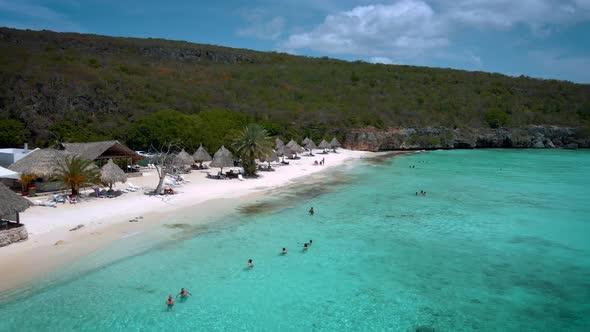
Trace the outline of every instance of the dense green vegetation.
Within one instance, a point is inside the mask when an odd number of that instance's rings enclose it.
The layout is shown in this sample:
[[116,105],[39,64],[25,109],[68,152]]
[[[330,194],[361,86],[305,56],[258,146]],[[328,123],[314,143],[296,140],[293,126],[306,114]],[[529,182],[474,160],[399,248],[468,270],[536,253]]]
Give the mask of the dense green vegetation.
[[40,147],[64,141],[73,142],[106,139],[118,139],[137,149],[146,149],[151,145],[173,138],[181,139],[189,151],[202,143],[211,150],[231,141],[246,123],[255,122],[264,126],[270,135],[281,135],[284,139],[309,137],[316,139],[336,135],[339,139],[347,129],[373,126],[378,128],[427,126],[466,127],[515,127],[534,124],[585,127],[590,123],[590,86],[561,81],[532,79],[525,77],[514,78],[499,74],[419,67],[348,62],[324,58],[311,58],[152,39],[111,38],[102,36],[14,30],[1,28],[0,36],[0,146],[12,146],[26,140]]

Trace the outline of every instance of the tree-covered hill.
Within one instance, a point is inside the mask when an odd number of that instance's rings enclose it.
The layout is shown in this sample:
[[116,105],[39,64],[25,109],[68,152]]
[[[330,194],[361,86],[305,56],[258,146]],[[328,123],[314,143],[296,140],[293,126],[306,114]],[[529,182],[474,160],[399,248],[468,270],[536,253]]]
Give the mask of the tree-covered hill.
[[26,140],[38,146],[46,146],[56,141],[83,141],[115,138],[128,143],[135,148],[146,148],[150,141],[168,138],[181,138],[189,148],[202,142],[212,148],[220,142],[231,138],[236,129],[249,122],[260,122],[273,134],[299,138],[305,135],[316,137],[335,134],[340,137],[349,129],[371,126],[378,128],[445,126],[451,128],[519,127],[529,125],[560,125],[587,128],[590,122],[590,86],[561,81],[513,77],[497,74],[433,68],[348,62],[325,58],[313,58],[156,39],[117,38],[91,35],[0,28],[0,146],[19,145]]

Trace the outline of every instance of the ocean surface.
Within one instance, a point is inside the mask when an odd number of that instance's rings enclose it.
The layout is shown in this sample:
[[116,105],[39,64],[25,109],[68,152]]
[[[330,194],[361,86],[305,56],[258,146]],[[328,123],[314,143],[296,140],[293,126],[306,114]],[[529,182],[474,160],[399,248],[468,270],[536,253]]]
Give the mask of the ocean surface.
[[[383,160],[361,162],[358,167],[330,171],[329,181],[312,183],[272,194],[270,198],[244,206],[239,212],[205,227],[192,227],[190,222],[168,225],[161,244],[145,248],[129,257],[108,260],[115,254],[137,251],[126,238],[57,276],[49,276],[34,287],[2,297],[0,304],[0,331],[392,331],[415,331],[417,327],[431,327],[439,331],[589,331],[590,327],[590,151],[555,150],[476,150],[472,151],[439,151]],[[194,295],[168,311],[164,302],[169,294],[176,295],[183,286]],[[313,240],[313,246],[303,252],[304,243]],[[306,214],[311,205],[315,210],[314,217]],[[247,259],[253,259],[254,268],[247,268]],[[88,270],[96,262],[109,262]],[[289,254],[279,255],[284,246]],[[426,196],[414,194],[426,190]]]

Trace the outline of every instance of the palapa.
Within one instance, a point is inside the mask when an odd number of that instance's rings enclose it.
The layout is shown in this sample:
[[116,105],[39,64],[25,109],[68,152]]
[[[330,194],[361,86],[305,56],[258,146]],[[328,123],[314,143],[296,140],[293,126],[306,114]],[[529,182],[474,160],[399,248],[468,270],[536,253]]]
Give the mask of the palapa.
[[309,139],[305,146],[306,149],[310,150],[310,151],[314,149],[318,149],[318,148],[314,142],[312,141],[314,140]]
[[53,149],[42,149],[38,150],[34,150],[21,159],[9,166],[9,169],[22,174],[33,174],[37,177],[47,179],[53,177],[57,168],[61,165],[59,164],[68,157],[73,157],[73,154],[66,151]]
[[292,140],[284,146],[288,147],[294,154],[300,153],[302,153],[305,151],[296,141]]
[[228,150],[223,146],[221,146],[219,150],[214,154],[213,159],[210,164],[209,166],[212,167],[217,167],[221,168],[221,172],[223,172],[223,168],[226,167],[233,167],[235,159],[231,152]]
[[[4,217],[13,215],[22,212],[32,205],[30,201],[18,195],[5,186],[4,184],[0,183],[0,217]],[[17,220],[18,222],[18,215]]]
[[330,143],[331,147],[334,148],[341,147],[341,146],[340,142],[335,138],[337,137],[333,137],[333,138]]
[[118,182],[125,183],[127,180],[127,176],[123,170],[110,159],[101,169],[100,174],[100,178],[101,182],[109,185],[109,189],[112,189],[113,184]]
[[192,156],[187,153],[183,148],[182,151],[175,156],[173,160],[173,163],[178,166],[191,165],[195,162]]
[[193,159],[197,162],[201,163],[206,161],[210,161],[212,160],[211,156],[201,144],[200,146],[197,150],[193,155]]
[[278,148],[285,145],[283,141],[278,137],[275,140],[275,144],[277,149]]
[[305,137],[303,141],[302,140],[301,145],[305,146],[306,144],[307,146],[308,141],[309,141],[311,140],[307,137]]
[[318,146],[321,149],[330,149],[331,147],[331,146],[324,138]]

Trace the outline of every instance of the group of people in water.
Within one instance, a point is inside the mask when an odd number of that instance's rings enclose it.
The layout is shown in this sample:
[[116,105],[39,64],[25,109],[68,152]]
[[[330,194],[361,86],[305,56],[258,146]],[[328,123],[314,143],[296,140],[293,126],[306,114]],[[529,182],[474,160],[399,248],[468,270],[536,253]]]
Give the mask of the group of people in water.
[[416,196],[420,195],[422,196],[426,196],[426,192],[422,190],[421,189],[420,193],[416,192],[415,194]]
[[[176,298],[180,297],[180,301],[183,302],[190,296],[192,296],[193,295],[184,288],[181,288],[180,292],[176,295]],[[168,310],[171,310],[175,304],[175,298],[171,295],[173,294],[169,294],[169,296],[165,303],[166,303]]]
[[[172,310],[175,304],[175,298],[180,297],[180,301],[183,302],[187,300],[189,296],[193,295],[184,288],[181,288],[180,292],[174,297],[170,293],[168,298],[165,302],[167,306],[168,310]],[[306,252],[313,243],[313,240],[310,239],[309,242],[304,243],[302,251]],[[248,258],[247,267],[250,269],[254,267],[253,260]],[[313,216],[315,212],[313,207],[310,207],[308,212],[310,216]],[[279,254],[285,255],[287,254],[287,250],[284,246]]]

